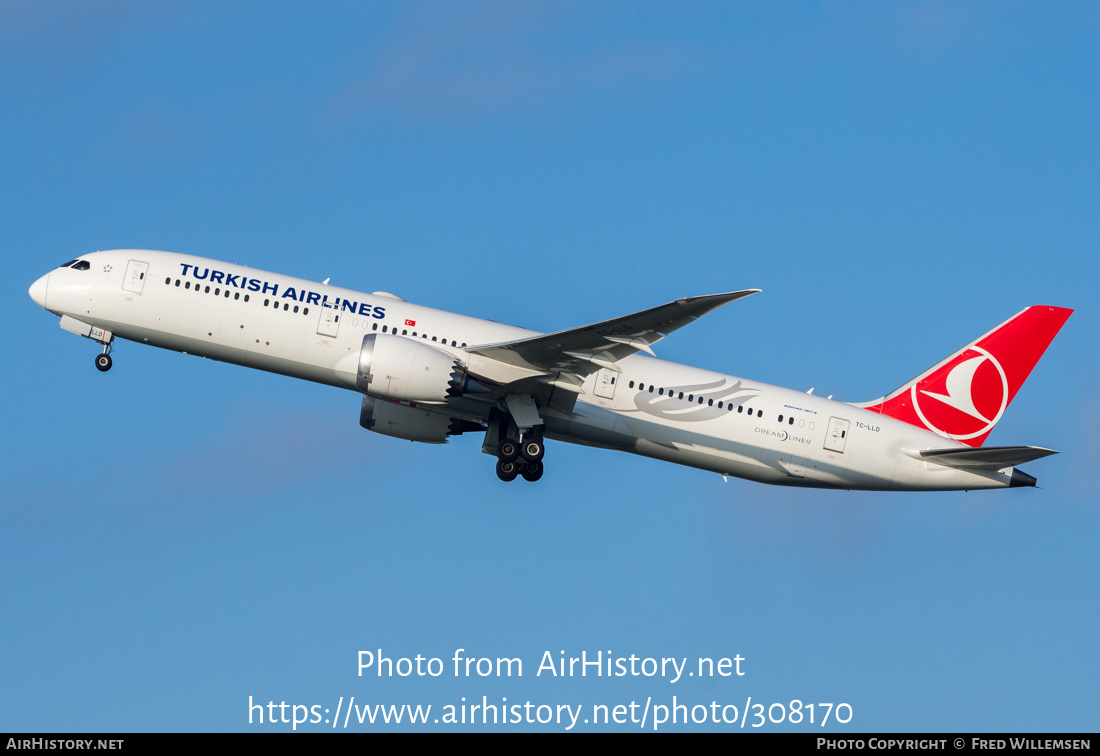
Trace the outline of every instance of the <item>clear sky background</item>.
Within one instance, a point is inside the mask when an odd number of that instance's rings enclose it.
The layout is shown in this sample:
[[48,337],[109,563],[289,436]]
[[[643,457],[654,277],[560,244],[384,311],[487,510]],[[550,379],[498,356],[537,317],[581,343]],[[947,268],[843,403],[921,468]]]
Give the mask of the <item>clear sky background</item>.
[[[1100,696],[1097,340],[1100,214],[1100,8],[1094,3],[696,3],[18,2],[0,2],[0,221],[5,247],[0,311],[8,339],[0,496],[0,730],[285,730],[289,725],[248,724],[248,700],[336,708],[337,702],[451,705],[466,703],[643,705],[848,702],[854,717],[842,730],[1095,730]],[[1026,466],[1041,488],[991,492],[898,494],[800,491],[769,487],[621,454],[550,442],[542,481],[501,484],[475,436],[440,447],[401,442],[359,429],[357,394],[121,342],[108,375],[93,369],[96,345],[66,332],[26,295],[34,279],[83,252],[121,247],[167,249],[245,264],[546,331],[582,325],[686,296],[758,286],[764,293],[723,308],[662,342],[659,356],[855,402],[881,396],[1032,303],[1077,308],[987,443],[1047,445],[1063,453]],[[622,657],[744,657],[742,677],[703,679],[536,677],[542,654],[611,652]],[[441,658],[440,678],[356,676],[359,649]],[[523,678],[454,678],[454,649],[474,657],[521,657]]]

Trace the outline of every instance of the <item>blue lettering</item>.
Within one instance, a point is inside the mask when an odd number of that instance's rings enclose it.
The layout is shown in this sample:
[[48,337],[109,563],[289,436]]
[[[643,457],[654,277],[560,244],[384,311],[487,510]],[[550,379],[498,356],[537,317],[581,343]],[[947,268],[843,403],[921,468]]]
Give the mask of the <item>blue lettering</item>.
[[367,303],[362,303],[359,307],[358,314],[366,317],[370,317],[372,307]]
[[239,288],[242,286],[238,283],[239,275],[234,275],[226,274],[225,281],[226,286],[233,286]]
[[213,283],[223,283],[223,273],[219,271],[212,271],[210,275],[210,281]]
[[199,280],[205,280],[209,274],[210,271],[209,268],[204,269],[203,273],[201,276],[198,274],[198,270],[197,265],[194,269],[194,277]]
[[263,286],[262,294],[266,294],[270,291],[271,295],[276,297],[278,290],[278,284],[270,284],[264,281]]
[[307,304],[320,305],[320,295],[313,292],[308,292]]
[[294,287],[289,287],[282,296],[284,298],[289,298],[296,299],[296,293]]
[[255,292],[260,290],[260,281],[256,279],[248,279],[248,290]]
[[184,264],[180,263],[183,269],[181,276],[186,276],[188,271],[192,266],[189,264]]
[[353,314],[357,311],[358,303],[353,301],[347,300],[342,301],[342,310],[350,310]]
[[385,317],[385,308],[375,306],[373,317],[377,319],[381,319]]

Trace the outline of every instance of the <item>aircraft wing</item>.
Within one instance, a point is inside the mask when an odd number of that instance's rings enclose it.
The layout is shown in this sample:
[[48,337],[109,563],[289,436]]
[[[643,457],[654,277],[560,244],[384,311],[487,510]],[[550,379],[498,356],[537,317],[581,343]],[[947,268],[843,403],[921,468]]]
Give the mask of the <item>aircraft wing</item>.
[[515,341],[470,347],[467,351],[517,368],[536,371],[548,376],[558,374],[570,384],[578,386],[586,376],[604,367],[619,373],[616,362],[638,351],[653,354],[651,346],[668,334],[723,305],[758,292],[759,288],[732,292],[685,298],[635,313],[581,327]]
[[1047,448],[1032,446],[1015,446],[1011,447],[990,447],[934,449],[906,453],[921,460],[952,467],[971,468],[994,470],[1020,465],[1058,452]]

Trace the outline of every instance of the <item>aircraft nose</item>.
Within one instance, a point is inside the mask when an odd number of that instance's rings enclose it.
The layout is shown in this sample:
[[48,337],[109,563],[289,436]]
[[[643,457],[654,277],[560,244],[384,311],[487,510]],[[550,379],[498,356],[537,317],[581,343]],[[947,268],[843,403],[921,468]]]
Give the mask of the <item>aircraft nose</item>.
[[46,299],[47,295],[49,274],[46,274],[34,282],[29,289],[29,293],[32,300],[40,306],[46,309]]

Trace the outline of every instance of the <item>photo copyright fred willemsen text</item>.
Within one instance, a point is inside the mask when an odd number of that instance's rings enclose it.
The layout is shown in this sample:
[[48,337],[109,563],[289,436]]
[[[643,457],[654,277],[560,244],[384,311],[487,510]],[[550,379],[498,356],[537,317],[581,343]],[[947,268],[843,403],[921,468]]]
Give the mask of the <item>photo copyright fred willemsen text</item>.
[[[656,729],[668,724],[721,725],[756,728],[771,724],[811,725],[846,724],[852,720],[852,708],[848,703],[788,701],[754,704],[750,695],[736,704],[715,701],[686,703],[674,695],[668,703],[655,703],[652,697],[627,703],[557,704],[509,701],[507,697],[474,696],[433,709],[434,704],[399,704],[365,703],[341,696],[334,707],[259,700],[250,695],[248,701],[248,724],[346,728],[359,725],[463,725],[554,724],[570,730],[582,724],[600,725],[617,724]],[[525,666],[522,657],[478,657],[459,647],[449,660],[421,655],[393,658],[379,649],[358,651],[356,677],[399,678],[521,678],[534,666],[534,677],[558,679],[576,677],[623,678],[660,678],[673,685],[687,678],[738,678],[746,676],[746,659],[742,655],[707,657],[646,657],[585,650],[576,655],[543,651],[536,665]]]

